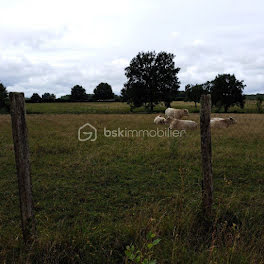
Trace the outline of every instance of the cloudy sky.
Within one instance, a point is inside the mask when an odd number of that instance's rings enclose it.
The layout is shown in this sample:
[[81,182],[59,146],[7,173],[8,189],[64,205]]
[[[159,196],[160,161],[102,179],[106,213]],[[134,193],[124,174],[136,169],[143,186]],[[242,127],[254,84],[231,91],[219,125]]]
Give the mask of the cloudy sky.
[[124,75],[124,69],[139,51],[165,51],[174,53],[176,66],[181,68],[179,78],[182,84],[181,90],[189,83],[201,83],[214,78],[217,74],[226,73],[234,73],[239,80],[244,79],[247,86],[244,92],[249,93],[264,92],[264,5],[263,0],[134,0],[62,0],[0,0],[1,15],[0,20],[0,81],[11,91],[24,91],[27,97],[36,92],[40,94],[47,92],[54,93],[58,96],[69,94],[71,89],[75,84],[79,84],[86,88],[87,93],[92,93],[96,85],[101,82],[107,82],[112,85],[114,92],[119,94],[126,79]]

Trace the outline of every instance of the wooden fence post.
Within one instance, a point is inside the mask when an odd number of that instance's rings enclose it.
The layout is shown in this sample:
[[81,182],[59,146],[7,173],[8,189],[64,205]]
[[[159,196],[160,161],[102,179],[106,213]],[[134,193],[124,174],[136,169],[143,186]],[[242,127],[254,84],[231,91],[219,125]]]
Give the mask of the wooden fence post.
[[202,95],[200,101],[201,105],[200,116],[200,123],[201,143],[201,147],[202,169],[203,173],[202,196],[202,204],[204,213],[207,218],[210,218],[212,210],[213,192],[213,188],[212,165],[212,157],[211,134],[210,122],[211,110],[211,95]]
[[29,149],[28,138],[25,114],[24,97],[24,93],[10,93],[10,108],[12,123],[12,130],[14,146],[16,166],[17,170],[18,183],[20,204],[20,208],[22,227],[23,237],[26,244],[32,241],[35,235],[35,223],[33,209],[32,187],[30,169],[30,164],[29,157],[30,159]]

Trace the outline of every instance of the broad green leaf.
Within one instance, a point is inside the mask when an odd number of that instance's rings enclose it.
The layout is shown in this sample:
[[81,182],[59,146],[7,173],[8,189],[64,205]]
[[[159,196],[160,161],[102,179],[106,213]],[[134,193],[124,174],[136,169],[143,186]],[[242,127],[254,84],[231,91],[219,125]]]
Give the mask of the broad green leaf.
[[160,244],[158,243],[162,240],[161,239],[157,239],[152,242],[154,246],[158,244]]

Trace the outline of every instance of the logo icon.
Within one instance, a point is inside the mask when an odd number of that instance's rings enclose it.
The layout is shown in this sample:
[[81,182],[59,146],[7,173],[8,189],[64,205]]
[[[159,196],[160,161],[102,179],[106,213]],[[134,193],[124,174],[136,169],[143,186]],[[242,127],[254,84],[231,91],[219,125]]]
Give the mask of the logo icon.
[[87,123],[85,124],[79,128],[78,133],[78,140],[82,142],[90,140],[91,141],[96,141],[97,137],[97,129],[89,123]]

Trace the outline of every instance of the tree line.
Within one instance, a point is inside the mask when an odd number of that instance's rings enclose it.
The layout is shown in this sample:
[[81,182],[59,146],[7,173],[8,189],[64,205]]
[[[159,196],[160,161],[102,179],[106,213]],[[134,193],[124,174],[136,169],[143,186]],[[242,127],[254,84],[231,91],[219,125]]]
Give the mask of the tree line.
[[[234,74],[219,74],[213,80],[200,84],[189,84],[185,86],[185,91],[179,91],[180,83],[178,76],[181,69],[175,65],[174,59],[175,55],[171,53],[163,52],[156,53],[154,50],[147,52],[139,52],[131,61],[128,67],[124,69],[127,80],[125,83],[120,96],[114,94],[111,85],[107,83],[101,83],[97,85],[92,94],[87,94],[85,88],[80,85],[76,85],[71,88],[71,93],[56,99],[56,94],[45,93],[41,96],[35,92],[27,101],[35,103],[46,102],[65,102],[88,101],[120,101],[127,102],[130,106],[131,111],[138,107],[144,106],[146,110],[152,112],[156,104],[163,103],[165,107],[170,107],[172,101],[179,100],[190,101],[194,102],[196,108],[202,94],[211,94],[212,103],[218,110],[223,109],[226,113],[230,107],[236,105],[244,107],[246,96],[242,93],[246,86],[243,80],[238,80]],[[8,94],[3,84],[0,84],[0,108],[8,105],[7,100]],[[263,96],[259,95],[255,98],[258,101],[257,106],[258,111],[262,111]]]
[[[158,104],[163,103],[165,107],[170,107],[171,102],[177,99],[177,95],[181,92],[185,99],[185,101],[193,101],[196,107],[200,100],[202,94],[211,94],[212,102],[212,106],[216,107],[219,112],[222,108],[226,113],[230,107],[236,105],[244,108],[246,97],[243,93],[244,89],[246,86],[243,80],[238,80],[234,74],[218,74],[213,80],[200,84],[186,84],[184,93],[179,91],[180,83],[178,76],[180,68],[175,66],[174,60],[175,55],[171,53],[161,52],[157,54],[154,50],[153,52],[140,52],[131,61],[129,66],[125,68],[125,74],[127,78],[127,81],[121,91],[122,98],[130,105],[131,110],[137,107],[145,106],[146,110],[153,111],[153,107]],[[257,108],[258,112],[262,112],[263,95],[257,95]]]
[[[162,103],[168,108],[173,100],[174,102],[180,86],[180,82],[177,76],[180,71],[180,68],[176,67],[173,60],[175,56],[171,53],[161,52],[157,54],[154,52],[142,52],[132,59],[129,66],[125,70],[125,74],[128,80],[124,85],[124,87],[121,92],[123,98],[130,104],[131,108],[139,107],[144,105],[146,109],[153,111],[153,107],[157,104]],[[245,95],[243,95],[243,91],[246,86],[243,81],[240,81],[236,79],[235,75],[227,74],[222,74],[215,77],[215,79],[202,84],[198,84],[194,85],[190,84],[186,85],[185,90],[185,96],[187,100],[195,102],[195,107],[199,101],[202,94],[211,94],[212,100],[212,105],[217,107],[219,109],[224,108],[225,113],[232,105],[238,105],[243,109],[245,102]]]
[[71,93],[68,95],[63,96],[57,99],[56,99],[56,95],[48,93],[44,93],[41,97],[38,93],[34,93],[29,100],[26,101],[34,103],[49,102],[77,102],[90,101],[107,100],[112,101],[110,100],[116,101],[120,99],[119,96],[118,96],[113,93],[111,85],[107,83],[99,83],[94,90],[94,94],[87,94],[85,88],[80,85],[75,85],[75,86],[71,88]]

